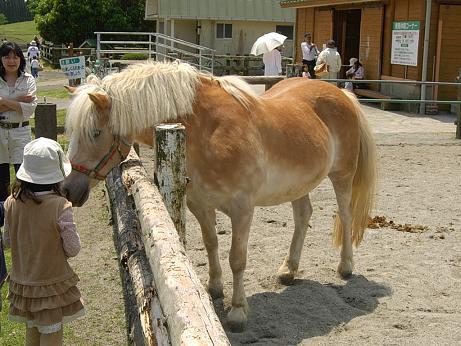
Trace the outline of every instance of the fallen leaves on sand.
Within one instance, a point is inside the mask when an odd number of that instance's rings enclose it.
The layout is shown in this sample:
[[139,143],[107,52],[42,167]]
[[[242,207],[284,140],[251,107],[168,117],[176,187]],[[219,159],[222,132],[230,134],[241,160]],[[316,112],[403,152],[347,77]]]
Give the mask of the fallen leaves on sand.
[[383,228],[387,227],[403,232],[418,233],[422,233],[429,230],[429,227],[418,224],[417,225],[407,224],[400,224],[396,223],[392,220],[387,220],[385,216],[376,216],[369,219],[368,228],[373,229]]

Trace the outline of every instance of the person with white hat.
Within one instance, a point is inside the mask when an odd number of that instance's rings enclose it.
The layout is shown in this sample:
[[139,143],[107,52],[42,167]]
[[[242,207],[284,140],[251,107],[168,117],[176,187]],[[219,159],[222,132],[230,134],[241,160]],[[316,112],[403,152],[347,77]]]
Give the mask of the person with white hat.
[[63,345],[63,329],[62,325],[84,315],[85,310],[77,284],[79,278],[69,265],[67,259],[77,255],[80,249],[80,240],[73,221],[72,204],[61,195],[60,184],[71,171],[71,165],[59,144],[51,139],[39,138],[27,144],[24,149],[24,160],[17,173],[17,180],[12,192],[5,202],[5,215],[3,240],[6,246],[11,246],[12,263],[9,280],[9,320],[26,323],[26,345]]
[[[363,66],[357,58],[351,58],[349,62],[351,67],[346,71],[346,77],[349,79],[359,80],[363,80],[364,79],[365,71]],[[355,88],[362,88],[365,86],[361,83],[355,83],[347,82],[345,88],[351,90]]]
[[35,56],[39,61],[40,57],[40,51],[35,40],[32,40],[28,48],[27,53],[29,59],[29,63],[31,63],[32,60]]

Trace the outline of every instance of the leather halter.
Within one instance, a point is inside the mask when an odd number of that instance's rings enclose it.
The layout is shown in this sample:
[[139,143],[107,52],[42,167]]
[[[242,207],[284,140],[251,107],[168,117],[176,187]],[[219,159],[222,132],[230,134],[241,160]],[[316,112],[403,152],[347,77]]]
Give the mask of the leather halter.
[[[92,169],[87,168],[86,166],[74,163],[71,160],[72,169],[79,172],[84,174],[92,178],[102,181],[106,179],[108,172],[105,176],[99,173],[102,168],[112,159],[115,153],[118,153],[120,157],[120,162],[124,161],[128,155],[130,149],[132,144],[129,143],[121,137],[114,135],[113,137],[114,139],[108,153],[104,155],[96,166]],[[128,147],[128,152],[124,155],[122,151],[122,146]]]

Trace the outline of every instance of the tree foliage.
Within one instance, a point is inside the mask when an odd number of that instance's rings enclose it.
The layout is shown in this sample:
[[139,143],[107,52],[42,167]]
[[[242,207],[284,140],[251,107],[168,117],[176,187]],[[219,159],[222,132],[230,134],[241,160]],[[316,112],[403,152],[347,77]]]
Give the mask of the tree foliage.
[[76,45],[80,45],[86,38],[94,38],[94,31],[138,31],[147,30],[152,24],[143,20],[144,16],[144,0],[131,0],[127,1],[119,0],[29,0],[28,3],[29,10],[34,14],[34,18],[40,35],[48,41],[56,43],[67,43],[72,42]]

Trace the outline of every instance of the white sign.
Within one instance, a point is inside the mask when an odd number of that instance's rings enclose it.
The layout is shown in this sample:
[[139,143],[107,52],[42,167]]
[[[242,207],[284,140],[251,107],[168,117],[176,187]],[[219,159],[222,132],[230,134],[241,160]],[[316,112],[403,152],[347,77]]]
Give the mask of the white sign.
[[62,70],[66,75],[68,79],[74,79],[85,78],[85,58],[84,56],[80,56],[78,57],[73,57],[60,59],[60,66]]
[[407,65],[412,66],[417,66],[418,58],[418,51],[419,37],[420,25],[419,21],[406,21],[402,22],[393,22],[392,39],[391,64]]

